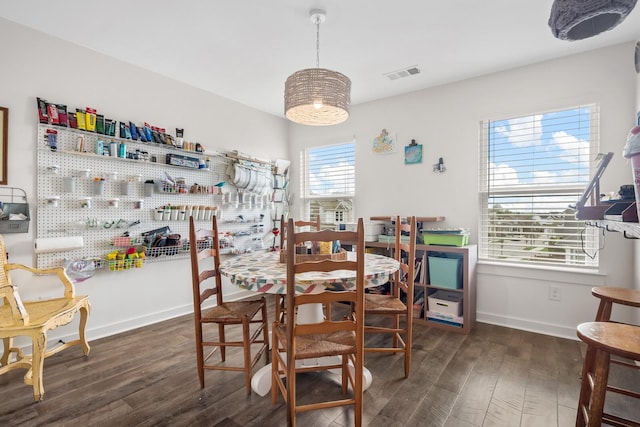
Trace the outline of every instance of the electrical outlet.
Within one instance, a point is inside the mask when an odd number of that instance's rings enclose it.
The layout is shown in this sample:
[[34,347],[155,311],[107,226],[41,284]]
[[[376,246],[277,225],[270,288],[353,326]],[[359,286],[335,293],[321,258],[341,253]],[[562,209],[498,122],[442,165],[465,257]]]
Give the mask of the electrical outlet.
[[550,286],[549,289],[549,300],[556,301],[561,301],[561,288],[552,286]]

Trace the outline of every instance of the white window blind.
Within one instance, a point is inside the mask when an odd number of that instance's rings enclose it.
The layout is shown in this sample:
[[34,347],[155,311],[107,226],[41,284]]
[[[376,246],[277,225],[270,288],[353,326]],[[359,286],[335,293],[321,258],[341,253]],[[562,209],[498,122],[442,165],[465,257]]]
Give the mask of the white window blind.
[[353,198],[355,194],[355,141],[346,143],[308,148],[301,152],[301,166],[300,182],[302,204],[299,214],[301,219],[314,219],[318,214],[324,229],[343,222],[353,222]]
[[540,264],[579,267],[594,267],[598,266],[597,245],[597,232],[591,227],[585,227],[584,222],[576,219],[573,207],[583,193],[595,168],[599,144],[599,116],[597,106],[587,105],[558,111],[540,113],[508,119],[482,121],[480,129],[480,217],[479,254],[481,259],[521,264]]

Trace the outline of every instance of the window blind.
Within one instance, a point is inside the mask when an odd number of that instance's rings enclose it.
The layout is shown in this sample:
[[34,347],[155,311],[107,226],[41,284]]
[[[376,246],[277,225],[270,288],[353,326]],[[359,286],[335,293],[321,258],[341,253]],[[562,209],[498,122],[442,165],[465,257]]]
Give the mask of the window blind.
[[594,267],[598,265],[597,246],[597,232],[576,219],[573,207],[583,193],[595,168],[598,147],[599,121],[597,105],[587,105],[507,119],[482,121],[480,127],[481,164],[480,169],[480,217],[479,258],[511,263],[559,265],[583,267]]
[[300,185],[303,203],[299,214],[302,219],[313,219],[319,214],[323,227],[329,227],[339,223],[353,221],[353,198],[355,194],[355,141],[351,142],[310,148],[301,151],[301,161],[302,169]]

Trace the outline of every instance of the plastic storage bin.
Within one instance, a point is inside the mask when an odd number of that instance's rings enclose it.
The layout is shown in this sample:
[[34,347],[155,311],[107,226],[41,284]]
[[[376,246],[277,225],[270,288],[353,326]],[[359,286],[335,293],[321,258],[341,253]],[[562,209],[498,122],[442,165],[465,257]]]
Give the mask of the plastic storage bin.
[[436,245],[455,246],[459,247],[468,245],[468,234],[443,234],[427,233],[423,233],[424,245]]
[[432,254],[428,255],[429,285],[452,289],[458,289],[462,288],[462,257],[456,254],[440,253],[442,254]]
[[461,316],[462,312],[462,295],[458,293],[439,290],[428,296],[428,311],[440,313],[444,315]]

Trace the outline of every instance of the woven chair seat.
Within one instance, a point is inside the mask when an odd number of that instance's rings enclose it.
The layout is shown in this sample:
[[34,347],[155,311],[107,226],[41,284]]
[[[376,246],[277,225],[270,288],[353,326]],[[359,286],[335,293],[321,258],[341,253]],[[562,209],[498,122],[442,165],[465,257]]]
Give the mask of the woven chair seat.
[[252,319],[262,308],[262,300],[250,300],[248,301],[240,301],[226,302],[218,306],[203,311],[202,316],[202,322],[207,322],[226,323],[230,324],[242,322],[242,318],[246,316]]
[[403,314],[407,312],[407,307],[401,300],[391,295],[369,294],[365,294],[365,314],[372,314],[376,313],[381,314]]
[[[296,351],[295,358],[298,360],[312,358],[352,354],[355,350],[356,342],[355,337],[355,333],[348,331],[340,331],[334,333],[305,335],[296,337]],[[278,324],[274,330],[285,347],[287,343],[286,328],[286,324]]]

